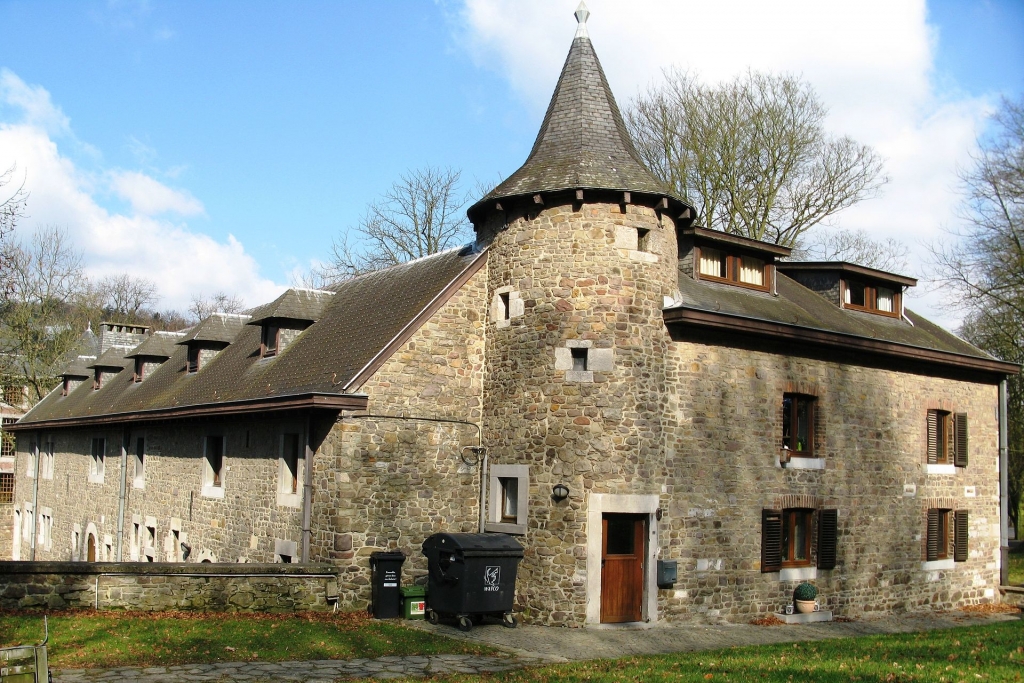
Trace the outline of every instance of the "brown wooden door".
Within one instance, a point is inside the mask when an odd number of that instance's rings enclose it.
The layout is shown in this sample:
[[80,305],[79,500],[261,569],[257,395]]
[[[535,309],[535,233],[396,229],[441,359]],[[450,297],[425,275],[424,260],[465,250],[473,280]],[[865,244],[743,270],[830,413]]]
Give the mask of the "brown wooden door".
[[97,562],[97,555],[96,538],[91,533],[87,537],[87,562]]
[[602,571],[601,594],[601,623],[637,622],[642,620],[643,583],[646,531],[646,518],[641,515],[615,514],[604,514],[602,518]]

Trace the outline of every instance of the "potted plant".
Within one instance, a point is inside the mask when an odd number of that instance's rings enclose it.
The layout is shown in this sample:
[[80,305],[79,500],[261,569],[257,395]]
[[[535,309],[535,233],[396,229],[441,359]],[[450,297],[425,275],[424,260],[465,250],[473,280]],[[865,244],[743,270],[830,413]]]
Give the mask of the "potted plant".
[[805,614],[814,612],[815,600],[817,593],[816,587],[811,584],[805,582],[798,585],[794,591],[794,600],[796,609],[798,613]]

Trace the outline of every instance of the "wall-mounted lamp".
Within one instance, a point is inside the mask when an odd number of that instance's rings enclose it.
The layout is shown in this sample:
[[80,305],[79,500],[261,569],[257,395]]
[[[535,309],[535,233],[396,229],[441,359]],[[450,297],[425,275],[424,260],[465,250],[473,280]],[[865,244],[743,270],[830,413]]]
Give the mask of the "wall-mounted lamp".
[[559,483],[553,487],[553,497],[556,502],[560,502],[566,499],[569,495],[569,491],[568,487],[563,484]]

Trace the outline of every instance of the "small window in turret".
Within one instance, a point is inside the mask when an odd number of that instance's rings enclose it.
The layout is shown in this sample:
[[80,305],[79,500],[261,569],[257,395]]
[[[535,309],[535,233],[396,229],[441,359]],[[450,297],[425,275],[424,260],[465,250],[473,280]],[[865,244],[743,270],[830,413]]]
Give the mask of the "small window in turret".
[[571,348],[572,362],[572,371],[588,371],[588,348]]
[[647,252],[651,252],[651,232],[649,229],[637,228],[637,251]]
[[503,309],[500,319],[507,320],[510,318],[510,292],[500,293],[499,296]]

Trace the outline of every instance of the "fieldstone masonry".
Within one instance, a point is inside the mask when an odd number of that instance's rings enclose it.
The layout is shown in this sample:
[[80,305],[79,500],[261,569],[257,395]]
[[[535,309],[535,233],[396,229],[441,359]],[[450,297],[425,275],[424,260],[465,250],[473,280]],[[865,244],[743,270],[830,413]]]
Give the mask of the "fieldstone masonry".
[[187,610],[242,612],[283,612],[331,609],[337,597],[337,569],[329,565],[249,565],[105,563],[101,564],[49,562],[22,563],[0,562],[0,609],[44,608],[49,609],[122,609],[142,611]]

